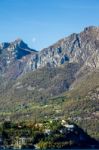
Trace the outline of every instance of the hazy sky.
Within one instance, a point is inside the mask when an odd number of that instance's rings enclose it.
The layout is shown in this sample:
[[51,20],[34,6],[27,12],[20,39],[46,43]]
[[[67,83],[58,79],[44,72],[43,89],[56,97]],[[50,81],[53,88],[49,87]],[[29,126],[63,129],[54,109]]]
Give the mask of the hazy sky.
[[83,28],[87,26],[94,25],[98,26],[99,24],[99,0],[0,0],[0,42],[4,42],[7,41],[9,42],[15,40],[16,38],[20,38],[27,42],[29,46],[38,50],[48,46],[52,44],[61,38],[62,38],[74,32],[79,32],[84,29]]

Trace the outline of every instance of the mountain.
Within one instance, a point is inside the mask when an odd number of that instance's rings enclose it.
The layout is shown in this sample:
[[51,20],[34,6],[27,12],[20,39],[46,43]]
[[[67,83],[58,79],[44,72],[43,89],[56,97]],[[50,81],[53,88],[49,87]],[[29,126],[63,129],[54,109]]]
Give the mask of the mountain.
[[[60,40],[54,44],[40,51],[33,50],[28,47],[22,40],[18,39],[13,42],[9,43],[1,43],[0,48],[0,111],[1,113],[0,118],[1,122],[5,117],[10,116],[14,120],[21,120],[25,118],[27,121],[27,116],[29,116],[28,120],[35,120],[35,114],[38,119],[46,119],[43,117],[65,117],[74,121],[79,124],[84,128],[87,128],[90,135],[99,139],[98,130],[99,120],[98,122],[99,114],[99,107],[98,109],[99,101],[99,77],[98,79],[99,73],[99,27],[90,26],[85,28],[82,32],[78,34],[74,33],[67,37]],[[96,131],[94,133],[94,126]]]
[[[51,46],[40,51],[33,50],[28,47],[21,39],[18,39],[13,42],[9,43],[1,43],[0,46],[0,70],[1,74],[0,77],[1,83],[2,83],[0,87],[2,93],[2,89],[9,89],[9,81],[11,85],[11,88],[15,89],[17,88],[17,81],[23,87],[22,90],[19,87],[19,91],[23,96],[25,91],[25,94],[29,92],[32,98],[37,96],[39,100],[39,95],[43,95],[47,95],[47,97],[51,97],[66,91],[73,88],[77,81],[79,81],[81,77],[83,77],[88,73],[93,71],[99,68],[99,27],[89,26],[91,27],[86,27],[82,32],[78,34],[74,33],[67,37],[58,41],[58,42],[52,45]],[[11,83],[14,79],[14,83],[11,84]],[[15,82],[14,88],[12,86]],[[18,92],[17,95],[21,95]],[[44,91],[46,91],[46,94],[45,93]]]
[[29,64],[31,65],[31,69],[34,70],[38,68],[44,67],[45,65],[49,66],[53,66],[56,67],[66,63],[78,63],[82,66],[88,67],[92,69],[98,67],[99,67],[99,47],[99,28],[97,27],[92,26],[85,28],[84,31],[78,34],[75,33],[63,39],[62,39],[56,43],[49,47],[42,50],[36,55],[30,59],[29,60],[27,64],[29,67],[28,63]]
[[14,61],[19,60],[23,57],[32,53],[34,53],[37,51],[32,49],[31,49],[26,45],[28,44],[24,43],[21,39],[16,39],[14,42],[8,43],[5,42],[0,44],[0,55],[2,58],[3,60],[4,58],[3,62],[5,59],[5,64],[8,65],[11,63],[16,62]]
[[[16,48],[14,49],[18,56],[14,55],[14,59],[15,63],[11,63],[10,67],[7,67],[9,68],[4,70],[6,70],[6,74],[7,80],[11,78],[17,79],[17,76],[21,78],[17,80],[14,86],[11,91],[15,90],[14,94],[18,96],[17,97],[18,99],[24,97],[25,97],[26,100],[29,96],[31,99],[40,99],[41,94],[45,98],[47,97],[54,96],[61,93],[73,88],[76,83],[77,82],[86,75],[90,72],[94,72],[93,71],[98,69],[99,67],[99,28],[97,27],[92,26],[85,28],[84,31],[78,34],[74,33],[71,35],[61,40],[49,47],[37,52],[29,49],[29,47],[27,52],[27,45],[22,42],[24,41],[17,40],[14,42],[10,44],[10,48],[14,43],[15,46],[16,44],[19,49]],[[23,51],[21,52],[24,48],[24,54]],[[17,86],[17,82],[19,83]],[[19,96],[20,94],[21,92],[21,96]],[[17,93],[16,91],[17,88]],[[20,49],[21,46],[21,50]]]
[[29,48],[21,39],[18,39],[13,42],[9,43],[7,43],[5,42],[0,44],[0,73],[2,76],[8,78],[6,79],[13,78],[17,78],[15,77],[19,76],[23,69],[27,59],[27,55],[31,55],[30,54],[32,55],[36,53],[38,51]]
[[[64,64],[69,63],[76,63],[80,65],[84,69],[93,69],[99,67],[99,42],[99,28],[97,27],[91,26],[86,28],[85,27],[84,31],[78,34],[74,33],[71,35],[61,40],[49,47],[42,50],[38,52],[29,48],[28,47],[21,39],[18,39],[13,42],[9,43],[1,43],[0,48],[0,71],[4,73],[6,69],[9,73],[9,66],[16,62],[17,60],[22,66],[25,62],[25,66],[22,71],[25,73],[33,70],[33,71],[39,68],[41,68],[47,66],[55,67],[59,67]],[[15,67],[15,64],[12,68],[13,71]]]
[[[73,88],[76,84],[76,82],[80,80],[80,78],[85,76],[85,74],[89,74],[88,73],[98,69],[99,67],[99,27],[90,26],[90,27],[85,28],[82,32],[78,34],[74,33],[71,35],[65,38],[60,40],[56,43],[51,46],[40,51],[31,50],[23,41],[19,39],[14,41],[15,42],[9,43],[1,44],[1,66],[2,74],[1,81],[3,77],[6,82],[6,78],[8,83],[8,84],[4,82],[4,88],[6,87],[8,90],[10,78],[11,79],[16,79],[14,87],[11,88],[14,89],[14,90],[17,96],[20,95],[26,99],[30,99],[28,97],[31,97],[31,99],[40,99],[40,95],[41,95],[46,98],[51,97],[66,91]],[[16,84],[19,83],[17,87],[22,87],[24,88],[17,88]],[[29,96],[26,96],[24,93],[28,94],[29,92]],[[17,91],[16,93],[16,87]]]

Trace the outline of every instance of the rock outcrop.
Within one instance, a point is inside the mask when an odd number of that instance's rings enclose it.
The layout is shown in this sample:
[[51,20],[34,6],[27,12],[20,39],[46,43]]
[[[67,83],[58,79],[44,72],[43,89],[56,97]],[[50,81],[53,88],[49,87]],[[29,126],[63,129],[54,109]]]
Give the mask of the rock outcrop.
[[84,29],[84,31],[79,34],[73,33],[75,34],[70,35],[70,36],[63,39],[62,39],[56,43],[49,47],[42,50],[35,55],[31,56],[29,60],[27,61],[27,65],[25,69],[28,70],[29,67],[29,70],[35,70],[35,69],[43,67],[47,65],[47,66],[51,66],[56,67],[62,65],[66,63],[79,63],[82,67],[84,64],[84,67],[90,67],[91,69],[99,67],[99,28],[97,27],[95,27],[91,26],[93,27],[88,27]]
[[13,42],[9,43],[1,43],[0,46],[0,72],[2,76],[14,78],[18,77],[23,70],[28,58],[27,56],[32,55],[33,55],[38,51],[30,49],[21,39],[18,39]]
[[78,34],[74,33],[71,35],[65,38],[60,40],[56,43],[47,48],[44,49],[40,51],[36,51],[29,48],[28,47],[21,39],[18,39],[13,42],[9,43],[1,43],[0,46],[0,73],[4,76],[8,78],[9,76],[12,78],[16,78],[21,75],[23,75],[23,74],[46,66],[51,67],[58,67],[67,63],[76,63],[80,65],[80,69],[78,73],[79,75],[80,70],[83,72],[83,70],[92,70],[96,68],[99,68],[99,27],[90,26],[90,27],[85,28],[84,31]]

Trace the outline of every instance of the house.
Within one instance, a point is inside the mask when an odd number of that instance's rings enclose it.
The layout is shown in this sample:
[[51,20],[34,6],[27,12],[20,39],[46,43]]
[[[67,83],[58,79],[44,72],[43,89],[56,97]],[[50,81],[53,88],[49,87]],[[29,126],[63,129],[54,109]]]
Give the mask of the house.
[[75,127],[74,124],[69,124],[64,120],[62,120],[61,123],[61,125],[65,127],[68,131],[73,131]]
[[44,132],[45,134],[50,135],[51,131],[50,129],[45,129]]
[[74,131],[75,126],[72,124],[67,124],[63,127],[67,127],[65,128],[69,131]]
[[32,140],[32,138],[26,137],[22,136],[24,137],[16,137],[15,139],[14,148],[19,149],[23,148],[21,147],[27,145],[29,141],[30,144]]
[[67,121],[63,120],[61,122],[62,125],[66,124],[66,122]]
[[74,125],[72,124],[65,124],[64,126],[69,129],[73,129],[74,127]]
[[36,123],[35,126],[37,128],[42,128],[43,126],[43,124],[41,123]]

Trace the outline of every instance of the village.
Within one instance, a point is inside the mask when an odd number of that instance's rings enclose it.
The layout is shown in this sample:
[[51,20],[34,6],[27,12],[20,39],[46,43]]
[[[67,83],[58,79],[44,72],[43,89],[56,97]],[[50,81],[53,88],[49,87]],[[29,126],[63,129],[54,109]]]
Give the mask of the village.
[[95,148],[99,146],[97,142],[88,135],[80,128],[75,124],[70,122],[63,119],[63,120],[54,119],[52,120],[47,120],[40,123],[36,122],[31,122],[33,121],[26,123],[27,122],[13,123],[9,120],[6,120],[0,127],[0,149],[42,149],[49,149],[54,148],[58,149],[67,148]]

